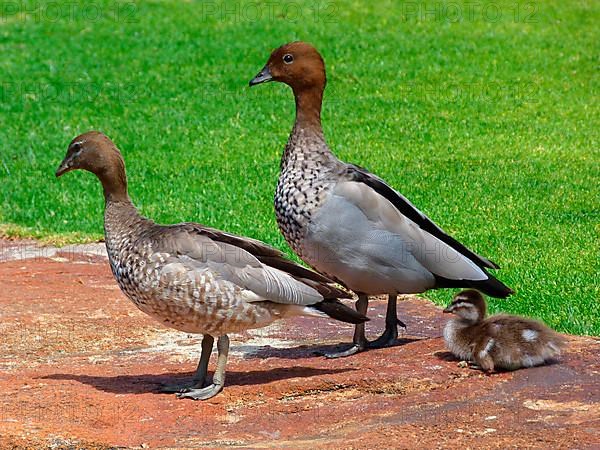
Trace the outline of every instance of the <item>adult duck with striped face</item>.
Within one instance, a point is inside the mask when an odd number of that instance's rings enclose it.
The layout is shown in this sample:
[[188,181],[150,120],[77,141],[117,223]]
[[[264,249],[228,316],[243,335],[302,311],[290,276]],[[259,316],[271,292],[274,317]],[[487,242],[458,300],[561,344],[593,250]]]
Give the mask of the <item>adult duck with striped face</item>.
[[388,294],[385,332],[374,342],[367,341],[363,323],[356,326],[353,344],[348,350],[327,355],[333,357],[350,355],[368,348],[386,346],[395,342],[398,334],[397,326],[404,324],[397,319],[396,302],[398,294],[420,293],[430,289],[464,287],[475,288],[491,296],[505,298],[513,292],[487,271],[499,268],[496,264],[474,252],[447,234],[408,200],[379,177],[358,166],[340,161],[327,145],[321,124],[321,109],[326,80],[324,60],[314,47],[304,42],[292,42],[275,50],[262,70],[250,82],[250,86],[272,81],[285,83],[292,88],[296,105],[296,119],[283,154],[275,198],[275,210],[279,227],[286,240],[303,261],[320,272],[358,293],[357,310],[366,315],[369,295]]

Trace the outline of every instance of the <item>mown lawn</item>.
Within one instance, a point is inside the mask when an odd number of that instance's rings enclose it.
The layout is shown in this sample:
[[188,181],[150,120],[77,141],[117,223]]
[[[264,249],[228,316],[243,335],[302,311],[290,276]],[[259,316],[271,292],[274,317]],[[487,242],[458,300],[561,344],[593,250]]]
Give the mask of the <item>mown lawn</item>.
[[[67,240],[98,239],[102,231],[102,199],[100,187],[90,174],[73,173],[57,181],[53,176],[71,138],[84,131],[98,128],[112,137],[124,153],[128,166],[132,198],[145,214],[163,223],[194,220],[267,241],[289,252],[275,225],[272,200],[280,156],[293,120],[293,100],[287,87],[273,84],[249,89],[246,82],[262,67],[272,49],[290,40],[309,40],[319,48],[326,59],[329,81],[323,118],[328,141],[340,157],[366,167],[385,178],[451,234],[503,266],[498,276],[517,292],[507,301],[491,301],[492,309],[537,316],[563,332],[600,335],[599,265],[599,190],[600,169],[598,74],[600,3],[592,1],[488,2],[313,1],[227,2],[170,1],[140,2],[45,3],[37,1],[0,5],[0,193],[0,221],[7,233]],[[426,294],[441,304],[449,301],[450,291]]]

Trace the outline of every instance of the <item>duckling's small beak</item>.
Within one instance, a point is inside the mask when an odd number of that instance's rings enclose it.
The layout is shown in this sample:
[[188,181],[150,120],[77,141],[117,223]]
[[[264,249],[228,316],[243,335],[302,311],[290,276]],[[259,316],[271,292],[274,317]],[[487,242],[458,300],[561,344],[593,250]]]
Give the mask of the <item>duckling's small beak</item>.
[[65,159],[60,165],[56,171],[55,175],[57,178],[68,172],[72,170],[72,168],[70,165],[70,161]]
[[250,79],[249,86],[251,87],[258,84],[271,81],[273,80],[273,78],[268,66],[266,65],[251,81]]
[[449,306],[447,307],[443,310],[443,313],[452,313],[452,306]]

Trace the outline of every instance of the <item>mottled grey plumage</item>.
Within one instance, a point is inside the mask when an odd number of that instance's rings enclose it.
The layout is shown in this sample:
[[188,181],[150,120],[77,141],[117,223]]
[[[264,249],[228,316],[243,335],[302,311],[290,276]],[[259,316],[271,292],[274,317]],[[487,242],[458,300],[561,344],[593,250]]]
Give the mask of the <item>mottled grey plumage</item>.
[[[216,264],[209,259],[215,254],[220,255],[221,249],[208,238],[182,227],[154,230],[155,224],[136,216],[132,204],[108,202],[105,215],[106,243],[111,267],[116,280],[123,291],[141,310],[173,328],[188,332],[218,335],[258,326],[270,322],[270,308],[265,309],[260,305],[247,304],[243,299],[244,289],[230,279],[229,268],[223,258]],[[219,271],[218,264],[223,266]]]
[[[275,195],[275,210],[280,230],[294,251],[310,266],[359,294],[358,310],[366,313],[368,295],[389,294],[389,301],[385,333],[373,346],[390,344],[396,337],[398,320],[395,315],[396,294],[420,293],[430,289],[445,287],[474,287],[496,297],[507,297],[512,291],[485,270],[498,268],[495,264],[470,250],[444,232],[405,198],[378,177],[359,167],[339,161],[327,146],[322,130],[320,114],[326,81],[324,61],[313,47],[301,41],[281,46],[273,52],[267,64],[250,85],[271,81],[281,81],[292,87],[296,103],[296,120],[281,161],[281,171]],[[364,336],[364,325],[358,325],[355,334],[355,349],[342,355],[351,354],[369,345]]]
[[482,295],[473,289],[456,294],[451,305],[443,311],[455,314],[459,317],[450,320],[444,328],[444,339],[449,350],[456,356],[464,360],[474,362],[484,371],[491,371],[496,368],[510,370],[541,365],[558,357],[565,344],[564,338],[541,322],[513,315],[497,315],[486,318],[486,304]]
[[[167,325],[185,332],[218,335],[265,326],[286,315],[320,313],[303,308],[325,300],[322,293],[343,297],[347,294],[332,286],[323,285],[308,279],[306,283],[288,273],[260,262],[256,256],[243,248],[222,240],[230,236],[190,223],[162,227],[140,216],[132,203],[108,201],[106,206],[105,217],[106,244],[112,271],[122,290],[141,310]],[[266,250],[271,259],[284,259],[267,246],[260,247],[253,241],[254,250]]]
[[[219,392],[222,387],[228,343],[225,334],[265,326],[278,319],[293,315],[328,316],[355,324],[367,319],[339,302],[336,298],[349,297],[348,293],[332,285],[330,280],[285,258],[281,252],[257,240],[240,237],[194,223],[184,223],[166,226],[156,224],[140,215],[128,197],[124,163],[119,151],[107,137],[97,132],[89,132],[74,139],[58,171],[57,177],[73,169],[88,170],[96,174],[103,185],[106,203],[104,220],[106,244],[111,269],[120,288],[139,309],[168,326],[186,332],[204,334],[203,350],[194,389],[182,396],[205,399]],[[203,389],[205,381],[206,368],[213,339],[206,336],[219,336],[220,366],[223,371],[214,377],[222,384]]]

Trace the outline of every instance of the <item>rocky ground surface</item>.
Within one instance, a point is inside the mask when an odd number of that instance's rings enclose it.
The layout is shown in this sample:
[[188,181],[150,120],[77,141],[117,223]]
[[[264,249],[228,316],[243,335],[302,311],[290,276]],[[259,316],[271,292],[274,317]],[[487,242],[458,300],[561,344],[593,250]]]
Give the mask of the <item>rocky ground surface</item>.
[[[423,299],[408,296],[399,305],[399,314],[408,326],[395,347],[367,352],[345,359],[329,360],[317,354],[351,340],[352,328],[326,320],[294,319],[233,337],[225,391],[207,402],[184,401],[158,391],[161,383],[191,378],[200,353],[199,337],[166,329],[136,309],[120,292],[110,273],[101,244],[56,249],[39,247],[34,241],[0,241],[0,448],[187,448],[208,447],[281,448],[600,448],[600,342],[594,338],[570,336],[568,349],[559,364],[488,376],[463,366],[446,351],[440,335],[446,319],[435,305]],[[381,299],[371,302],[369,330],[374,334],[382,328],[386,300]]]

